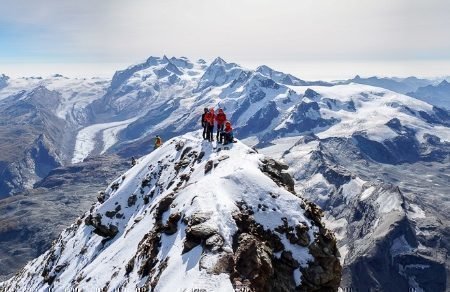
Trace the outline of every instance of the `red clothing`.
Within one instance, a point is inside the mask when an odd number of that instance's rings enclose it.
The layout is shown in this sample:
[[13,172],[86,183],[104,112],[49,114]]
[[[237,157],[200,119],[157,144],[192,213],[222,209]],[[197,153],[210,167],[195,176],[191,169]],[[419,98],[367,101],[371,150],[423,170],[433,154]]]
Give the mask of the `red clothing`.
[[223,125],[226,121],[227,120],[226,115],[225,113],[219,111],[219,112],[216,116],[216,121],[219,126]]
[[211,125],[215,124],[214,123],[215,117],[214,113],[210,112],[209,112],[205,114],[204,121],[210,124]]
[[224,131],[227,133],[233,132],[231,131],[233,130],[230,124],[227,124]]

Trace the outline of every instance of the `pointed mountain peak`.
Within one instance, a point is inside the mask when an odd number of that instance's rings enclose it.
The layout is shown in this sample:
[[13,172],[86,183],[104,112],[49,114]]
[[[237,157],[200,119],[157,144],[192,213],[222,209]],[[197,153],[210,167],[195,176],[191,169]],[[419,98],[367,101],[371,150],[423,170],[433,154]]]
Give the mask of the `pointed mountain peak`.
[[162,59],[162,63],[170,63],[170,60],[169,59],[165,54]]
[[450,84],[445,78],[442,82],[440,82],[438,86],[449,86]]
[[257,67],[256,71],[266,71],[264,70],[270,71],[274,71],[274,70],[266,65],[262,65],[258,67]]
[[228,63],[220,57],[218,57],[210,64],[213,65],[224,65]]
[[260,65],[262,66],[257,67],[256,72],[258,72],[264,75],[268,75],[270,76],[274,71],[273,69],[265,65]]

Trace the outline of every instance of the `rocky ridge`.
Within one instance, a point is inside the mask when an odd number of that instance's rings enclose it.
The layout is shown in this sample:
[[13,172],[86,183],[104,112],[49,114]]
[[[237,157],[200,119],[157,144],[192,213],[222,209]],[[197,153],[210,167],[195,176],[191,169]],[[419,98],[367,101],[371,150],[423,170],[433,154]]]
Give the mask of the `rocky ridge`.
[[49,251],[30,263],[13,278],[0,284],[2,288],[12,292],[24,289],[71,288],[88,289],[99,287],[109,290],[121,288],[143,288],[147,290],[170,291],[182,288],[196,288],[230,291],[237,287],[245,287],[253,291],[336,291],[339,285],[341,268],[334,236],[322,225],[322,211],[316,205],[297,196],[292,191],[292,179],[287,178],[285,166],[263,156],[238,142],[219,152],[212,151],[210,144],[202,141],[198,132],[170,140],[159,149],[139,160],[138,164],[111,183],[107,189],[98,195],[98,202],[74,224],[62,232]]

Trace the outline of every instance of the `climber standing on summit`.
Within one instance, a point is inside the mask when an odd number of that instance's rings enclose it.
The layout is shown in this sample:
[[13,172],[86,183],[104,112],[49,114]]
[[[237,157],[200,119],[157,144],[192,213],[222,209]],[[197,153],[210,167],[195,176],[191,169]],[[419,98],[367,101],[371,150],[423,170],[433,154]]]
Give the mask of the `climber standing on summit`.
[[205,116],[208,112],[208,108],[204,108],[204,112],[201,117],[201,124],[203,128],[203,133],[202,135],[204,140],[208,139],[207,134],[207,123],[205,119]]
[[225,114],[222,108],[219,108],[218,113],[215,118],[215,119],[217,123],[217,129],[216,140],[219,141],[220,136],[219,136],[222,131],[224,130],[224,126],[227,119]]
[[214,124],[215,118],[214,109],[212,108],[210,108],[209,112],[205,114],[205,120],[207,128],[207,136],[206,134],[207,139],[211,142],[215,140],[213,138]]

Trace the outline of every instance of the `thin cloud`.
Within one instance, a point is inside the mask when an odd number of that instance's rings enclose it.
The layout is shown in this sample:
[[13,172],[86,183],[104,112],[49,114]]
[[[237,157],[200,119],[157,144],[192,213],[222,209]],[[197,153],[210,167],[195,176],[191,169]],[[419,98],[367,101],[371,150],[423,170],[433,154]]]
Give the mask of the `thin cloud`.
[[[212,58],[219,55],[232,60],[259,61],[303,61],[417,60],[450,59],[450,1],[444,0],[423,1],[419,0],[376,1],[346,0],[339,1],[331,0],[220,0],[170,0],[160,1],[138,0],[129,1],[109,0],[90,0],[68,1],[52,0],[32,1],[18,0],[12,1],[0,0],[0,18],[3,29],[0,29],[0,63],[13,60],[51,62],[134,62],[150,55],[185,55],[195,58]],[[6,37],[7,31],[14,31],[13,36]]]

